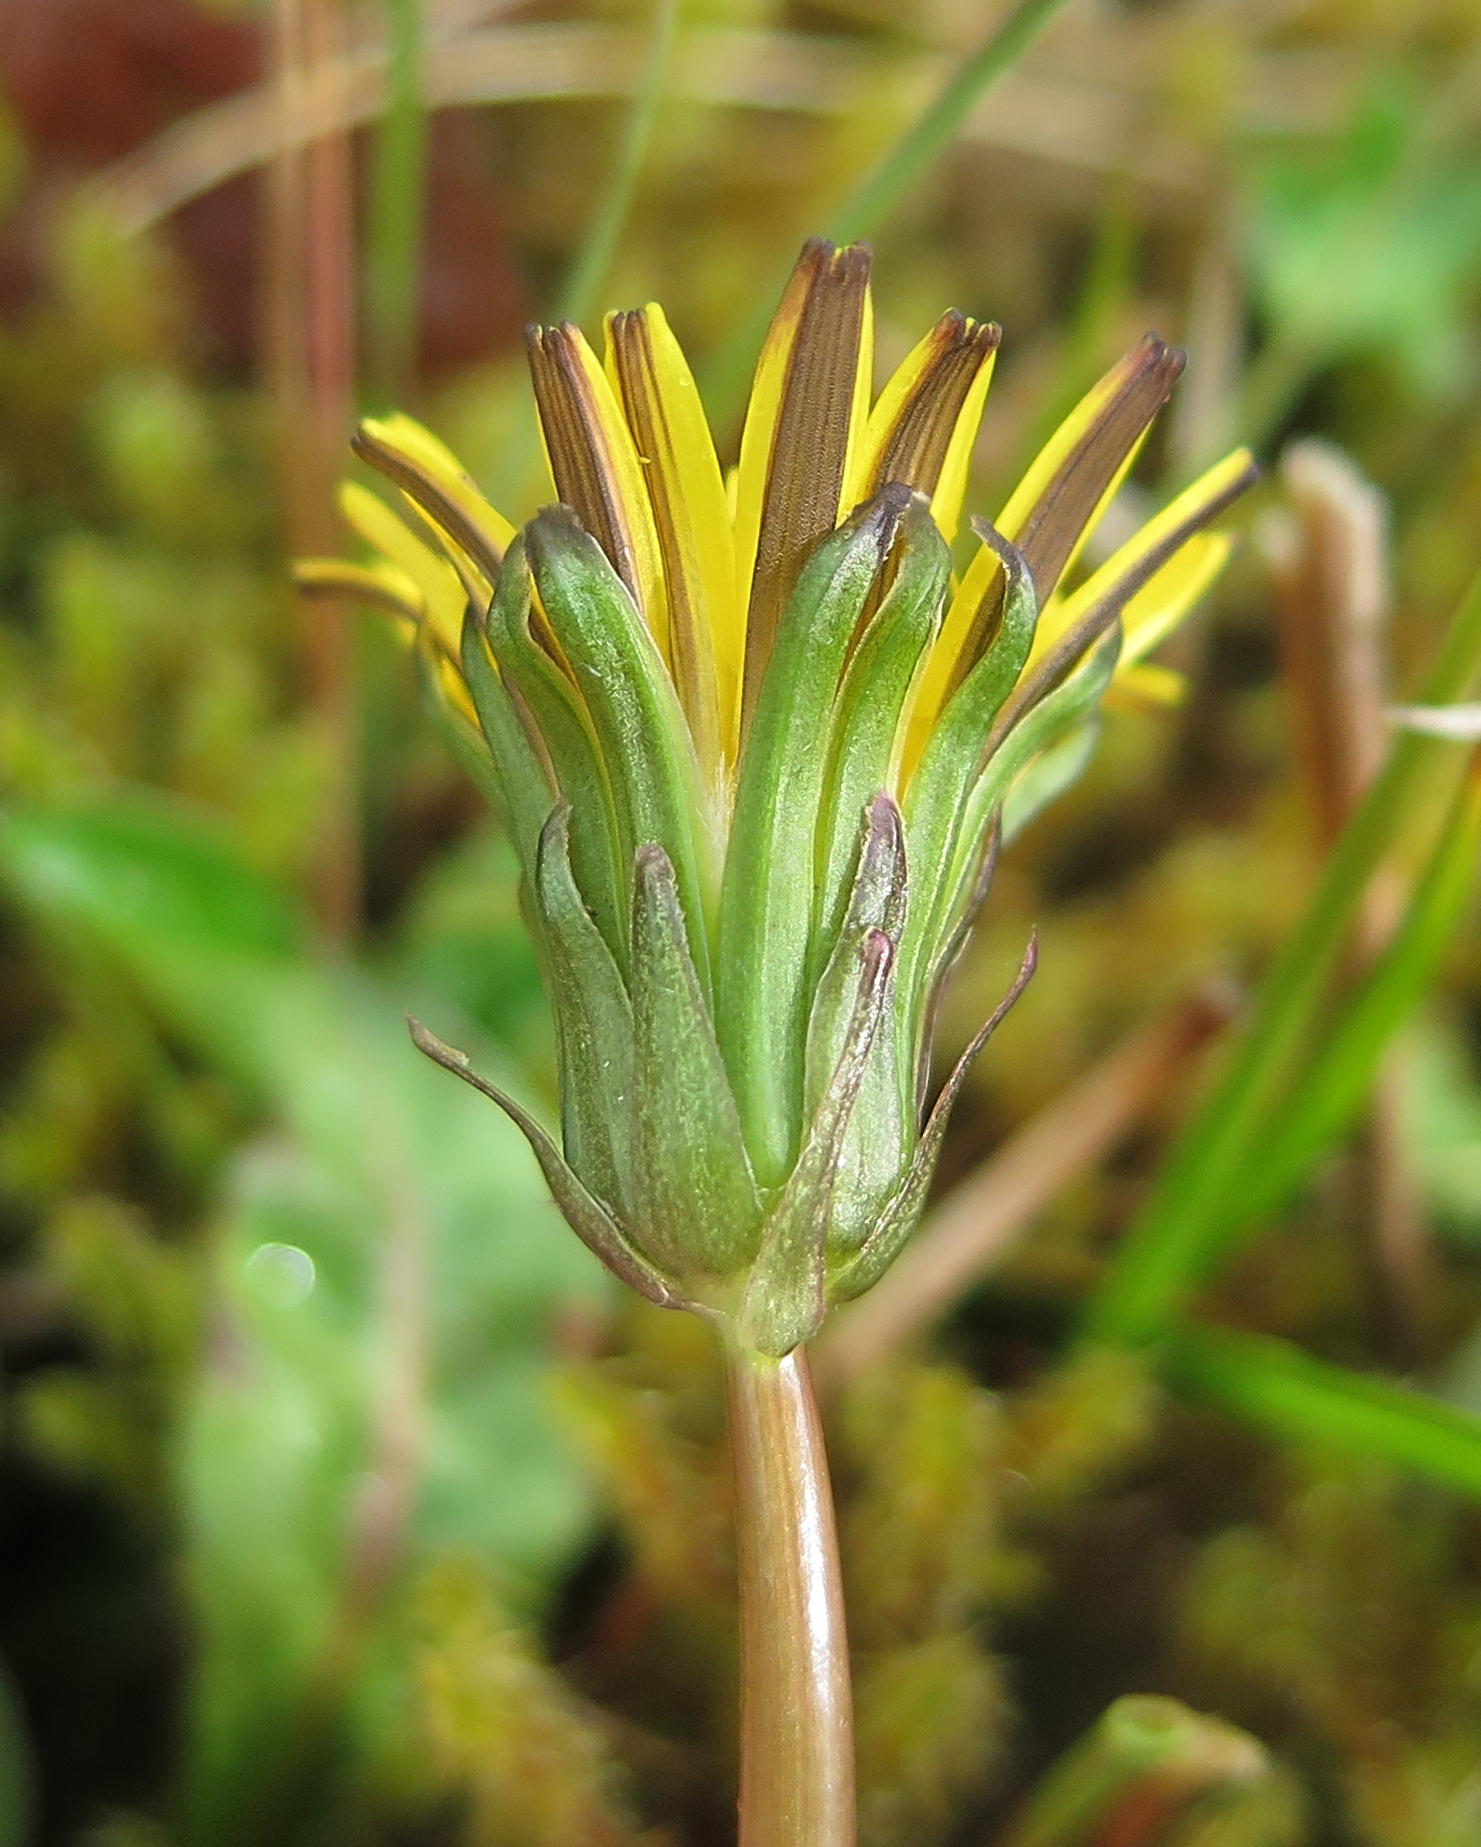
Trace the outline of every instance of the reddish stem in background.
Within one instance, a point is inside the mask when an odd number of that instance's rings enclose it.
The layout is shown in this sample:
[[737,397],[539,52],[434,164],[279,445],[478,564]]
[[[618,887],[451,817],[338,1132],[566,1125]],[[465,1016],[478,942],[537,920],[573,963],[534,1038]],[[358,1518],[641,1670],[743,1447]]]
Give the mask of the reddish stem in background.
[[[291,554],[336,552],[342,543],[334,508],[334,486],[342,470],[353,425],[355,374],[355,291],[352,151],[348,134],[338,131],[296,148],[286,133],[280,137],[268,192],[266,367],[277,412],[285,540]],[[358,804],[358,748],[351,612],[337,599],[305,598],[302,603],[301,657],[310,707],[318,721],[332,766],[312,868],[311,890],[317,916],[328,933],[342,941],[353,935],[358,921],[361,879]],[[275,0],[271,16],[273,76],[283,122],[294,119],[344,48],[343,0]]]

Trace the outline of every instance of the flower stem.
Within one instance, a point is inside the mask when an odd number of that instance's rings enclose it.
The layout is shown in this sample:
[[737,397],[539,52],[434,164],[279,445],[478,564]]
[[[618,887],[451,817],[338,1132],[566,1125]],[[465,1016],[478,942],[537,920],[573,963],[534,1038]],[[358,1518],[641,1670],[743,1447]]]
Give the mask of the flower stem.
[[742,1349],[727,1353],[730,1436],[735,1484],[741,1632],[741,1746],[739,1847],[854,1847],[855,1829],[852,1705],[835,1520],[825,1450],[808,1363],[801,1349],[779,1360]]

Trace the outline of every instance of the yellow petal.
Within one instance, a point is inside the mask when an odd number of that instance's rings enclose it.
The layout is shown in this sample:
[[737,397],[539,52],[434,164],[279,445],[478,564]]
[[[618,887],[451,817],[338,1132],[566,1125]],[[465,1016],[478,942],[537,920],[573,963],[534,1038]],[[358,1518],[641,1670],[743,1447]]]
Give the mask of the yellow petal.
[[777,624],[802,566],[819,540],[835,527],[846,505],[851,459],[856,457],[869,385],[872,337],[868,286],[869,254],[863,246],[836,247],[815,239],[804,248],[762,349],[742,437],[735,523],[735,554],[738,594],[746,613],[746,646],[742,696],[743,722],[753,707],[770,654]]
[[439,649],[434,649],[431,656],[435,683],[440,696],[452,708],[477,727],[479,722],[476,707],[460,669],[455,662]]
[[356,451],[398,484],[468,557],[491,586],[497,569],[516,531],[512,524],[489,503],[449,449],[425,427],[404,414],[396,413],[383,419],[365,419],[360,426],[355,443]]
[[1046,603],[1120,486],[1149,427],[1183,369],[1186,356],[1151,334],[1097,383],[1066,418],[1036,458],[994,523],[1024,553],[1042,605]]
[[557,492],[601,547],[630,592],[666,660],[669,656],[669,627],[658,542],[638,454],[612,385],[578,327],[568,322],[553,328],[532,328],[526,341],[544,441]]
[[[1127,542],[1076,591],[1045,612],[1033,650],[1034,661],[1108,599],[1120,599],[1128,642],[1121,658],[1133,660],[1163,639],[1221,568],[1228,551],[1225,543],[1197,547],[1186,564],[1179,557],[1198,531],[1253,482],[1257,470],[1249,450],[1240,449],[1213,466]],[[1132,642],[1133,620],[1145,631],[1139,647]],[[1148,599],[1133,618],[1139,597]]]
[[942,317],[900,365],[886,385],[872,413],[862,445],[861,477],[857,499],[867,498],[890,480],[900,480],[931,496],[933,518],[948,541],[955,536],[970,464],[1001,333],[995,325],[973,321],[954,311]]
[[823,247],[816,239],[807,245],[786,286],[762,347],[752,385],[743,426],[738,462],[728,477],[727,490],[732,510],[737,604],[744,611],[748,604],[774,440],[797,334]]
[[867,471],[865,440],[873,391],[875,328],[874,308],[866,270],[854,378],[853,395],[849,410],[848,440],[843,477],[835,523],[849,513],[867,495],[864,483]]
[[343,596],[390,611],[398,620],[398,627],[407,638],[413,635],[425,610],[425,601],[412,578],[395,566],[381,561],[365,566],[339,559],[307,558],[293,561],[291,569],[296,586],[307,596]]
[[[1054,625],[1054,588],[1073,563],[1129,471],[1150,425],[1183,368],[1184,355],[1150,334],[1090,390],[1041,450],[995,522],[999,531],[1022,550],[1041,602],[1041,631],[1063,632]],[[978,548],[950,606],[924,672],[912,715],[906,761],[912,765],[950,695],[980,657],[998,622],[1002,587],[1001,565],[991,547]]]
[[1122,672],[1156,649],[1203,597],[1222,572],[1234,548],[1235,540],[1230,534],[1197,533],[1126,605],[1122,618],[1124,638],[1119,667]]
[[1127,711],[1161,711],[1176,708],[1186,699],[1188,684],[1185,675],[1159,664],[1143,662],[1127,667],[1119,667],[1104,695],[1102,703],[1107,709]]
[[901,772],[907,782],[945,705],[970,666],[982,653],[1001,612],[1001,565],[994,550],[981,541],[951,599],[938,634],[923,667],[918,688],[911,708]]
[[690,369],[660,307],[651,303],[646,309],[607,317],[607,369],[634,437],[647,488],[664,574],[673,676],[701,760],[716,790],[724,783],[726,765],[735,761],[744,634],[736,604],[731,529],[726,493],[712,437]]
[[452,566],[412,533],[400,517],[377,496],[357,482],[342,482],[338,495],[341,512],[360,537],[386,557],[415,584],[438,642],[455,661],[458,656],[462,623],[467,601],[465,588]]
[[414,643],[425,615],[425,602],[415,583],[395,566],[380,561],[366,567],[337,559],[298,559],[290,567],[297,588],[307,597],[345,598],[373,606],[388,614],[398,638],[408,646]]

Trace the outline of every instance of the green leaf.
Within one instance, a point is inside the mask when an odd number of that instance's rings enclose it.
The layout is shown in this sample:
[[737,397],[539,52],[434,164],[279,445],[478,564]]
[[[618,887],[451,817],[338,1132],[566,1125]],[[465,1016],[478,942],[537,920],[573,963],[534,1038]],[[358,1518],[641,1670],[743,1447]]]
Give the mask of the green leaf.
[[910,503],[910,490],[892,484],[817,546],[782,617],[742,757],[726,862],[717,960],[716,1025],[759,1184],[780,1186],[794,1160],[800,1138],[810,939],[813,919],[818,820],[826,770],[830,718],[851,639]]
[[732,1274],[753,1251],[761,1208],[729,1083],[688,947],[673,869],[659,846],[646,846],[638,852],[633,903],[632,1004],[635,1056],[636,1222],[643,1245],[675,1274]]
[[[590,715],[570,679],[532,632],[533,584],[524,536],[510,545],[488,619],[488,641],[505,682],[525,704],[544,742],[559,789],[571,810],[571,859],[577,883],[619,965],[625,965],[627,950],[625,868],[632,851],[622,852],[616,793]],[[483,673],[469,683],[486,726],[492,721],[490,745],[500,753],[495,760],[518,774],[519,782],[508,782],[508,800],[520,802],[517,838],[527,843],[539,797],[527,764],[520,761],[506,715]]]
[[740,1329],[743,1342],[755,1351],[780,1359],[818,1331],[825,1312],[825,1248],[831,1217],[833,1187],[845,1135],[867,1065],[870,1048],[887,1001],[894,949],[883,932],[873,931],[862,944],[854,1005],[844,1045],[793,1172],[767,1219],[742,1302]]
[[620,1214],[632,1212],[636,1203],[632,1125],[636,1100],[633,1010],[619,968],[576,887],[569,858],[569,805],[563,803],[551,816],[541,835],[536,876],[536,895],[559,1045],[563,1140],[566,1159],[597,1197]]
[[[247,1847],[277,1839],[333,1741],[305,1717],[348,1698],[359,1657],[343,1649],[353,1550],[383,1517],[411,1559],[446,1546],[474,1552],[537,1600],[587,1530],[587,1487],[546,1406],[549,1322],[561,1302],[601,1290],[601,1272],[554,1218],[541,1177],[516,1131],[414,1053],[396,1000],[351,968],[313,959],[293,909],[203,826],[163,804],[118,799],[73,811],[12,810],[0,825],[0,884],[67,971],[84,954],[93,983],[109,978],[261,1111],[271,1132],[242,1151],[227,1178],[211,1262],[215,1328],[174,1439],[184,1578],[196,1633],[181,1796],[182,1840]],[[356,1634],[378,1617],[374,1596],[353,1615]],[[409,1415],[416,1441],[397,1449]]]
[[1344,133],[1265,154],[1255,166],[1249,243],[1253,280],[1279,338],[1318,365],[1360,353],[1402,370],[1427,395],[1454,388],[1467,374],[1471,357],[1471,299],[1481,246],[1481,180],[1468,142],[1447,147],[1427,114],[1427,98],[1403,72],[1386,65],[1380,79],[1359,99]]
[[[533,889],[540,835],[556,798],[544,769],[490,651],[487,621],[470,606],[465,618],[461,640],[461,659],[464,678],[473,700],[494,773],[493,779],[481,774],[478,784],[491,798],[495,811],[517,852],[524,877]],[[446,711],[442,700],[437,696],[434,707]]]
[[834,740],[822,808],[823,836],[812,964],[815,977],[836,947],[858,860],[860,822],[877,791],[890,787],[892,762],[903,710],[921,660],[938,627],[950,568],[950,556],[925,502],[912,502],[902,521],[901,542],[905,556],[891,588],[854,649],[838,694],[832,721]]
[[1286,1342],[1260,1336],[1187,1326],[1169,1331],[1159,1362],[1174,1385],[1209,1401],[1283,1440],[1329,1444],[1373,1460],[1386,1461],[1481,1500],[1481,1417],[1411,1388],[1318,1361]]
[[[1447,745],[1416,734],[1402,732],[1338,842],[1301,922],[1267,976],[1257,1008],[1211,1093],[1179,1137],[1092,1307],[1088,1325],[1096,1338],[1137,1342],[1153,1339],[1165,1328],[1184,1296],[1207,1271],[1209,1250],[1222,1236],[1226,1203],[1259,1155],[1261,1141],[1290,1080],[1293,1064],[1314,1024],[1376,867],[1411,820],[1426,793],[1421,774]],[[1481,659],[1481,584],[1480,580],[1463,601],[1421,695],[1422,704],[1448,703],[1462,697]]]
[[713,889],[715,844],[696,823],[707,809],[689,731],[669,671],[626,589],[595,540],[583,530],[567,507],[546,507],[526,528],[526,543],[544,610],[587,705],[607,774],[616,826],[618,862],[627,875],[641,846],[661,845],[675,870],[695,964],[706,993],[710,985],[709,921]]
[[[879,931],[896,944],[907,906],[907,876],[902,817],[891,796],[880,792],[868,808],[848,912],[831,957],[817,985],[808,1026],[805,1103],[809,1117],[819,1108],[846,1043],[856,1002],[861,957],[872,933]],[[841,1144],[834,1177],[828,1252],[857,1247],[869,1233],[913,1152],[916,1124],[913,1113],[903,1109],[896,1077],[898,1023],[893,1001],[893,971],[880,1023],[872,1041],[858,1095]]]

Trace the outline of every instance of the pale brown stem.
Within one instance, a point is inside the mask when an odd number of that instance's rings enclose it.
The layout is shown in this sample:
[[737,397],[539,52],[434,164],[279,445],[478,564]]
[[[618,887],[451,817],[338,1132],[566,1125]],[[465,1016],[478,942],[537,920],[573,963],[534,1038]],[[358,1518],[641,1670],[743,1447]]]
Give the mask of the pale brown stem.
[[[1269,528],[1266,547],[1275,580],[1279,638],[1299,774],[1322,848],[1330,849],[1381,763],[1386,746],[1384,632],[1389,606],[1387,515],[1382,496],[1341,451],[1314,440],[1293,444],[1282,458],[1281,473],[1291,509],[1288,520]],[[1401,1076],[1391,1051],[1380,1068],[1364,1133],[1355,1152],[1354,1209],[1366,1233],[1362,1258],[1371,1275],[1376,1317],[1396,1357],[1410,1358],[1422,1347],[1436,1289],[1433,1254],[1403,1135]],[[1399,908],[1393,878],[1380,873],[1367,893],[1354,930],[1348,962],[1354,975],[1370,963],[1390,939]]]
[[801,1349],[781,1360],[733,1349],[726,1354],[730,1435],[734,1475],[741,1637],[741,1743],[738,1847],[854,1847],[856,1835],[851,1686],[834,1513],[825,1448],[808,1363]]
[[1152,1023],[1137,1030],[1033,1118],[936,1207],[917,1236],[872,1291],[834,1315],[812,1350],[820,1388],[828,1393],[858,1377],[886,1355],[923,1332],[996,1262],[1067,1183],[1105,1155],[1166,1091],[1169,1084],[1231,1016],[1234,1004],[1226,991],[1210,988],[1183,999]]
[[1301,780],[1324,848],[1333,842],[1381,763],[1386,741],[1382,633],[1388,606],[1386,512],[1380,495],[1344,454],[1329,445],[1307,440],[1293,445],[1282,457],[1281,473],[1293,518],[1285,534],[1270,533],[1268,549],[1275,576],[1278,633]]

